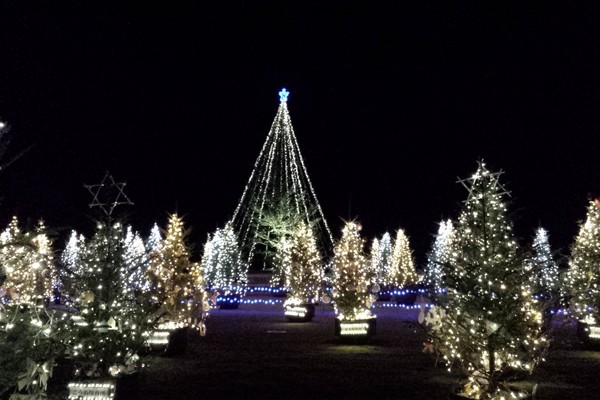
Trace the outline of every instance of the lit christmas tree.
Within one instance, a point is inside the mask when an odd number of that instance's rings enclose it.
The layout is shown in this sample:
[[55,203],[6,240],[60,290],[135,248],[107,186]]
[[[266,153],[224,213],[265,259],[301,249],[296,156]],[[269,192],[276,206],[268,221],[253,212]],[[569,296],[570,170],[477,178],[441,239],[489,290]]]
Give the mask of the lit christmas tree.
[[360,236],[361,226],[353,220],[345,223],[340,240],[334,245],[334,256],[332,264],[334,272],[333,298],[335,310],[339,320],[351,320],[366,319],[372,316],[370,310],[373,300],[371,289],[373,284],[366,255],[364,251],[364,239]]
[[554,259],[549,242],[548,232],[544,228],[538,227],[532,245],[532,256],[528,259],[526,264],[529,276],[531,281],[532,289],[535,295],[550,302],[556,301],[559,294],[559,269],[558,265]]
[[72,298],[78,296],[74,291],[75,285],[72,283],[83,274],[82,254],[85,249],[85,238],[82,234],[78,234],[75,230],[71,230],[70,235],[60,255],[59,262],[59,275],[61,278],[61,286],[60,290],[62,294]]
[[[0,398],[23,399],[39,399],[47,397],[46,389],[56,357],[62,352],[62,339],[58,333],[60,325],[54,311],[45,306],[52,287],[54,263],[50,241],[46,235],[45,228],[41,219],[34,233],[19,229],[17,218],[14,217],[8,227],[0,236]],[[10,141],[9,126],[0,120],[0,159],[4,156]],[[25,152],[0,165],[2,171]]]
[[579,231],[570,249],[569,268],[566,272],[564,285],[572,315],[581,324],[580,329],[586,329],[583,338],[587,341],[592,338],[595,342],[600,340],[600,221],[600,200],[594,199],[588,203],[586,220],[579,224]]
[[145,340],[142,333],[149,329],[149,317],[153,311],[151,305],[145,300],[140,298],[129,284],[132,268],[125,260],[125,229],[120,222],[110,223],[110,217],[108,222],[98,222],[93,237],[87,242],[81,257],[81,274],[73,282],[75,292],[79,295],[71,306],[79,311],[73,316],[72,336],[69,341],[70,355],[77,367],[76,376],[80,378],[103,378],[130,373],[138,369],[138,351],[143,348]]
[[380,284],[380,287],[389,289],[393,284],[394,277],[393,260],[392,253],[393,255],[393,246],[391,236],[387,231],[382,236],[380,241],[376,237],[373,241],[371,249],[371,269],[375,276],[376,283]]
[[[319,252],[315,235],[310,226],[305,223],[301,223],[297,228],[290,242],[288,270],[286,272],[286,287],[288,291],[288,298],[284,304],[286,311],[286,315],[291,315],[290,312],[296,313],[303,312],[297,308],[307,304],[313,304],[318,301],[322,285],[323,277],[323,267],[321,254]],[[311,306],[308,312],[311,319],[314,314],[314,306]]]
[[242,295],[247,281],[248,265],[243,257],[236,234],[231,223],[228,221],[222,229],[218,228],[212,237],[209,237],[205,245],[202,261],[202,267],[205,272],[207,287],[218,290],[224,295],[235,293]]
[[[75,311],[71,318],[70,337],[68,341],[68,355],[76,367],[75,375],[76,379],[87,380],[96,378],[107,379],[135,372],[140,368],[138,352],[143,349],[146,341],[144,333],[153,328],[154,322],[151,318],[157,306],[133,290],[128,281],[135,270],[143,268],[142,264],[134,266],[126,261],[126,229],[120,221],[112,217],[115,207],[122,204],[133,204],[123,192],[125,184],[115,182],[111,175],[107,172],[101,183],[96,185],[85,185],[93,196],[93,202],[89,205],[104,212],[104,219],[97,221],[94,234],[86,243],[81,255],[81,274],[73,280],[73,291],[78,295],[69,306]],[[80,383],[72,382],[74,391]]]
[[420,277],[416,270],[414,260],[412,249],[410,247],[409,239],[402,228],[397,231],[396,238],[393,245],[392,254],[390,278],[389,280],[391,284],[397,288],[402,288],[419,283]]
[[0,236],[0,262],[4,267],[6,278],[3,284],[3,295],[7,295],[14,300],[18,300],[23,303],[48,303],[52,297],[54,286],[57,282],[57,277],[55,270],[53,249],[50,241],[46,235],[43,221],[39,222],[35,233],[23,232],[19,226],[18,220],[15,215],[7,228]]
[[127,226],[124,247],[125,245],[124,254],[125,268],[127,268],[127,273],[129,276],[128,284],[134,289],[132,290],[139,292],[148,290],[150,286],[146,276],[146,270],[148,269],[149,261],[148,254],[143,240],[138,232],[133,232],[132,226]]
[[163,240],[162,234],[160,229],[157,223],[154,223],[152,227],[149,235],[145,242],[145,246],[149,254],[156,253],[160,248],[162,244]]
[[456,255],[455,245],[456,243],[456,235],[452,221],[450,219],[440,222],[437,234],[434,241],[432,248],[428,255],[427,264],[425,270],[424,282],[431,290],[434,294],[440,292],[444,286],[444,270],[455,263],[454,259]]
[[204,319],[207,308],[207,298],[205,292],[204,274],[199,264],[191,261],[191,250],[188,243],[189,230],[184,227],[183,219],[176,214],[170,214],[166,235],[158,252],[151,257],[147,274],[150,284],[150,290],[154,304],[161,305],[160,315],[160,324],[179,328],[184,327],[199,329],[202,333],[204,330]]
[[500,173],[491,173],[481,161],[473,177],[461,181],[470,192],[460,215],[457,227],[457,257],[446,271],[447,295],[427,312],[423,306],[419,319],[425,326],[431,342],[424,347],[446,362],[450,371],[457,369],[464,381],[459,394],[464,397],[473,398],[499,399],[526,395],[509,387],[507,383],[521,371],[531,372],[541,360],[548,343],[543,333],[543,319],[541,307],[534,299],[529,286],[528,277],[524,272],[524,259],[519,253],[507,215],[506,205],[503,201],[504,189],[499,182]]
[[[320,251],[327,256],[331,252],[332,236],[317,199],[304,162],[292,124],[288,108],[288,100],[289,92],[283,88],[279,93],[280,104],[274,120],[254,166],[241,198],[234,212],[231,222],[238,237],[238,241],[248,262],[253,265],[262,263],[262,268],[268,270],[275,269],[274,275],[278,277],[281,270],[280,266],[272,262],[280,244],[283,235],[289,237],[296,225],[296,221],[303,221],[311,225],[315,231]],[[255,260],[254,256],[261,253],[263,260]],[[283,277],[279,283],[286,282]]]

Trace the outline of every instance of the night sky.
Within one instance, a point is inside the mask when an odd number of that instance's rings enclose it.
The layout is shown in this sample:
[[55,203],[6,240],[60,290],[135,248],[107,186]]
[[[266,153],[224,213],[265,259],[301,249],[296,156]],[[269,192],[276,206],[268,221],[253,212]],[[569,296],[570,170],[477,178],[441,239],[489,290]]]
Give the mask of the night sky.
[[43,218],[61,248],[70,228],[86,234],[92,232],[98,209],[88,207],[93,198],[84,185],[98,184],[108,170],[117,182],[126,182],[125,192],[134,204],[114,209],[145,236],[155,222],[165,227],[169,213],[178,212],[192,231],[191,239],[197,255],[209,233],[222,226],[233,214],[279,106],[278,91],[285,86],[290,92],[288,105],[294,129],[316,194],[335,237],[339,237],[344,219],[360,220],[366,240],[401,228],[406,231],[418,262],[422,263],[442,219],[455,218],[468,193],[456,180],[470,176],[482,159],[492,171],[504,170],[501,181],[511,194],[509,208],[518,238],[527,246],[539,225],[548,229],[552,248],[566,254],[586,210],[588,198],[600,192],[600,10],[597,2],[487,2],[474,4],[449,2],[305,2],[210,2],[120,2],[92,5],[82,2],[23,6],[25,2],[2,2],[0,12],[0,118],[10,124],[12,137],[4,162],[30,146],[34,146],[0,173],[0,227],[5,227],[14,214],[26,225]]

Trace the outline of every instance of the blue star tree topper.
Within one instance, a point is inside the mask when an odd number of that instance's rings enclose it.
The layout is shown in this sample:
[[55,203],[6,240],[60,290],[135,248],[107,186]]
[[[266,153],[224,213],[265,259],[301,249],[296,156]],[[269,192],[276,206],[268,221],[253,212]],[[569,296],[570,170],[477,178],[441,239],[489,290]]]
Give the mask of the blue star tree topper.
[[283,102],[287,102],[287,99],[289,95],[289,93],[284,87],[279,93],[280,101]]

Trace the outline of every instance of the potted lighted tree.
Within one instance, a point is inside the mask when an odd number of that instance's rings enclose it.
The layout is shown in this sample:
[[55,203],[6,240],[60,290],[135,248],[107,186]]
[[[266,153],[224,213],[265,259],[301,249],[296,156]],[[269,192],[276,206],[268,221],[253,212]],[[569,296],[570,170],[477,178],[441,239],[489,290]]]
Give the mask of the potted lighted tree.
[[451,398],[488,399],[517,398],[531,398],[534,388],[518,389],[510,385],[511,381],[531,372],[541,361],[548,344],[543,331],[543,305],[535,300],[528,275],[524,267],[525,260],[514,237],[511,224],[507,218],[507,207],[503,199],[506,191],[499,183],[500,173],[491,173],[481,161],[473,177],[461,181],[470,192],[456,224],[455,250],[457,254],[442,265],[443,286],[447,288],[446,294],[435,298],[435,304],[429,309],[422,308],[419,319],[428,337],[424,350],[433,354],[436,360],[443,360],[451,371],[459,374],[460,384],[451,393]]
[[70,286],[78,296],[66,304],[72,310],[67,345],[67,358],[73,363],[75,370],[73,380],[68,384],[70,397],[77,398],[95,393],[98,399],[112,399],[115,395],[118,381],[127,376],[134,376],[141,366],[138,352],[143,349],[146,339],[143,333],[154,327],[150,318],[155,311],[156,306],[143,297],[131,284],[130,277],[136,273],[135,269],[125,256],[126,252],[126,229],[120,221],[113,221],[110,217],[105,220],[97,222],[95,234],[85,244],[80,257],[80,274],[71,278]]
[[208,306],[203,271],[199,264],[191,261],[191,250],[187,241],[189,230],[184,227],[183,218],[176,214],[171,214],[169,219],[165,237],[150,257],[150,265],[146,274],[150,284],[149,292],[152,297],[152,303],[160,307],[154,315],[157,320],[157,327],[151,334],[149,341],[150,348],[154,350],[164,350],[167,355],[177,355],[186,349],[189,335],[197,332],[203,335],[205,331],[204,322],[208,312]]
[[227,222],[224,228],[216,230],[212,237],[210,236],[205,244],[201,264],[205,277],[207,289],[216,293],[216,306],[222,309],[237,309],[245,292],[247,282],[248,264],[243,258],[236,234],[231,223]]
[[577,333],[585,347],[593,348],[600,347],[600,289],[600,273],[599,269],[600,263],[600,199],[589,200],[586,221],[580,223],[580,229],[571,248],[571,252],[569,260],[569,268],[564,276],[563,289],[567,296],[571,314],[577,325]]
[[374,298],[372,291],[374,284],[367,259],[364,250],[364,239],[360,236],[361,225],[354,221],[347,221],[342,230],[342,238],[335,243],[332,264],[334,277],[332,294],[334,307],[336,313],[335,324],[335,334],[342,341],[364,342],[375,334],[376,324],[376,317],[370,311]]
[[301,222],[294,232],[288,245],[282,248],[290,250],[282,251],[285,256],[284,264],[286,269],[285,277],[286,277],[287,298],[284,303],[285,315],[288,321],[307,322],[311,321],[315,314],[315,303],[318,301],[323,279],[323,268],[321,256],[318,249],[315,235],[313,230],[307,223]]

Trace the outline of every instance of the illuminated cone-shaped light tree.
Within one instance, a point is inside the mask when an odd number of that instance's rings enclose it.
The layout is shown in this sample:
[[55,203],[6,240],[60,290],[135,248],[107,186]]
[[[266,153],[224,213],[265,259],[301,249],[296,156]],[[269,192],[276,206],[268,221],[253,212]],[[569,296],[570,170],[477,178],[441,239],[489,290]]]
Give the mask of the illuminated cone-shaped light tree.
[[425,350],[430,349],[447,363],[449,370],[455,370],[465,379],[459,394],[464,397],[471,398],[500,399],[526,395],[509,387],[506,383],[522,371],[531,372],[541,360],[548,343],[543,333],[543,319],[540,304],[535,302],[529,284],[528,277],[524,272],[524,261],[512,232],[512,227],[507,217],[507,208],[503,198],[505,191],[499,182],[500,173],[491,173],[481,161],[477,170],[473,176],[460,182],[470,191],[457,223],[457,256],[446,272],[447,294],[442,302],[426,311],[423,306],[419,319],[427,329],[431,343],[426,345]]
[[[332,263],[334,275],[332,296],[336,313],[336,334],[342,337],[357,336],[369,336],[373,329],[375,319],[370,310],[373,300],[371,292],[373,284],[367,257],[364,251],[364,240],[360,234],[362,227],[357,222],[347,221],[342,231],[342,236],[334,247],[334,255]],[[360,323],[353,323],[360,320]]]
[[577,319],[581,329],[579,333],[587,343],[590,339],[595,342],[600,341],[600,200],[594,199],[588,203],[586,221],[579,223],[579,231],[570,250],[569,267],[566,272],[564,286],[572,315]]
[[454,226],[451,219],[440,222],[437,234],[427,258],[427,262],[425,270],[424,283],[434,295],[440,292],[444,287],[444,270],[454,264],[454,259],[456,255],[455,244],[456,246],[456,236]]
[[195,328],[203,332],[204,317],[207,310],[204,275],[199,263],[191,262],[191,250],[188,242],[189,230],[184,227],[183,218],[176,214],[170,214],[165,238],[157,253],[151,257],[147,274],[150,285],[150,290],[155,304],[162,305],[158,315],[161,324],[174,328]]
[[322,257],[318,249],[315,233],[311,227],[305,223],[301,223],[294,232],[289,245],[289,258],[288,269],[285,274],[286,278],[286,282],[285,286],[288,291],[288,298],[284,304],[288,318],[299,317],[309,321],[314,315],[314,305],[318,300],[322,286],[324,269],[322,262]]
[[235,210],[231,221],[244,255],[253,268],[262,263],[262,269],[273,270],[274,286],[284,285],[285,279],[282,275],[282,266],[274,261],[283,237],[289,238],[300,220],[311,225],[314,229],[320,251],[327,256],[331,252],[332,236],[316,196],[301,154],[288,109],[288,100],[289,92],[283,88],[279,93],[280,102],[278,110],[241,198]]

